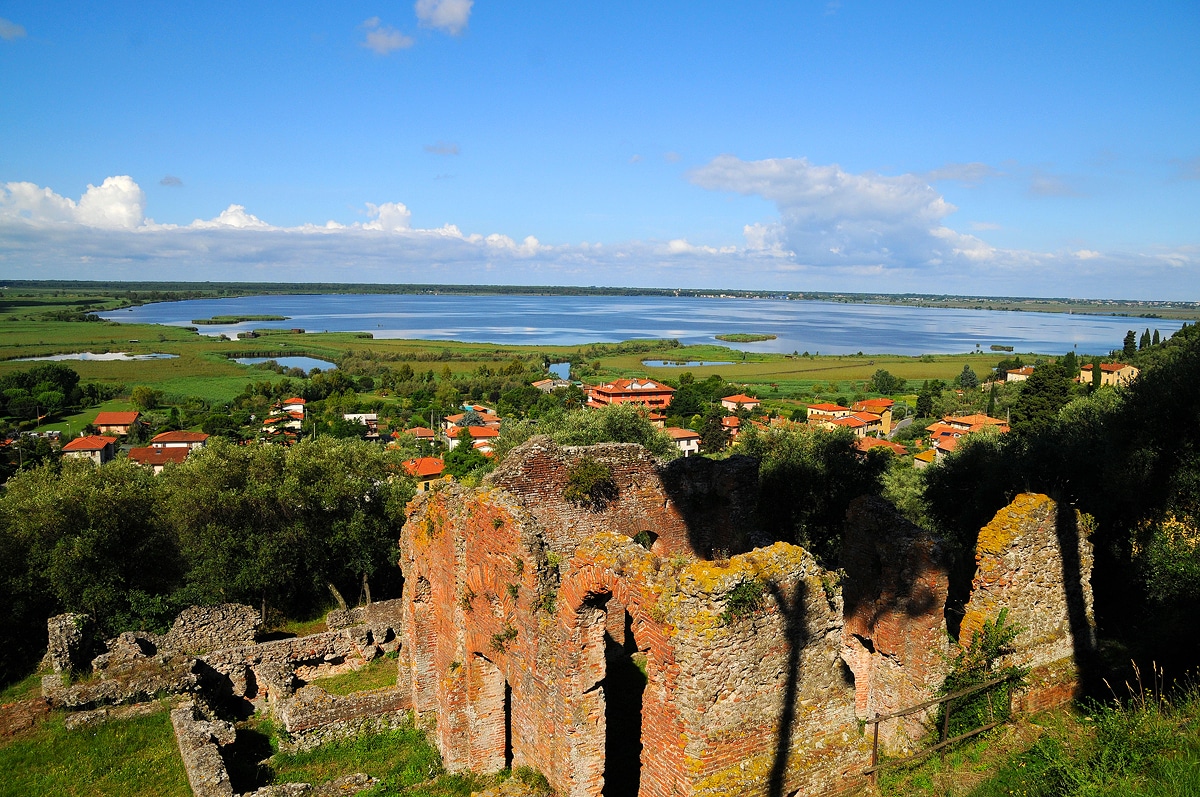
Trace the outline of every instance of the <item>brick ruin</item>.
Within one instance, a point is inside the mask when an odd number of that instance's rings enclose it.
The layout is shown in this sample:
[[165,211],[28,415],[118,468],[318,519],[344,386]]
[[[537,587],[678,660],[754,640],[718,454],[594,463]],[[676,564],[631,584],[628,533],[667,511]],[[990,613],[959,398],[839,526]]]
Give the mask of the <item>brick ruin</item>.
[[[50,706],[75,710],[71,725],[86,726],[165,692],[187,697],[171,716],[195,794],[233,795],[219,749],[234,737],[211,705],[240,700],[272,712],[301,748],[359,731],[416,722],[428,729],[449,770],[491,771],[528,765],[542,772],[560,797],[716,797],[720,795],[833,795],[861,789],[871,750],[861,721],[928,700],[945,677],[951,647],[946,620],[952,557],[946,543],[903,519],[891,505],[877,498],[858,498],[846,515],[841,571],[827,571],[800,546],[772,540],[756,525],[757,466],[745,457],[679,459],[664,466],[635,444],[562,449],[543,437],[515,449],[478,489],[448,484],[414,498],[400,540],[403,598],[330,613],[326,633],[255,643],[259,617],[253,608],[228,605],[187,610],[166,635],[124,634],[99,648],[84,615],[51,617],[45,698]],[[1042,495],[1021,495],[979,533],[976,575],[961,623],[961,640],[1005,607],[1022,629],[1014,659],[1033,671],[1021,708],[1039,709],[1071,698],[1094,643],[1091,614],[1091,549],[1078,514]],[[306,681],[359,666],[387,653],[397,657],[396,686],[337,697]],[[602,505],[579,506],[562,497],[572,466],[586,457],[601,462],[612,472],[616,491]],[[926,717],[915,715],[880,727],[884,749],[903,753],[927,730]],[[328,787],[345,794],[370,785],[363,775]],[[72,684],[70,673],[90,671],[93,677]]]
[[[615,444],[569,449],[537,437],[511,453],[478,489],[449,484],[413,499],[400,543],[404,588],[400,679],[450,769],[489,772],[508,766],[535,766],[562,797],[836,794],[861,788],[870,753],[860,720],[927,700],[945,677],[950,646],[945,616],[951,560],[946,544],[903,519],[887,502],[867,497],[854,502],[847,517],[842,572],[827,572],[801,547],[768,539],[755,524],[756,468],[750,459],[682,459],[662,466],[639,446]],[[979,574],[963,628],[1005,606],[1024,628],[1019,659],[1035,668],[1026,706],[1044,705],[1070,697],[1077,680],[1075,657],[1090,644],[1090,548],[1076,528],[1070,547],[1047,545],[1075,515],[1042,496],[1023,496],[996,516],[1005,534],[980,533]],[[571,467],[585,456],[609,466],[617,494],[600,507],[575,505],[562,497]],[[884,746],[901,752],[925,729],[920,716],[882,728]]]

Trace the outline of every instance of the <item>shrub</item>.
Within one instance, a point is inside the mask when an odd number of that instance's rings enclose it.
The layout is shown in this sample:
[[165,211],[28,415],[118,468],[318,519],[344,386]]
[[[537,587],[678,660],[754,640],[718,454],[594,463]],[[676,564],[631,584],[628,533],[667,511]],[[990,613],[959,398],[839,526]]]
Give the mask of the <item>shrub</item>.
[[569,468],[567,483],[563,491],[563,498],[569,502],[589,509],[595,512],[603,511],[609,503],[617,498],[619,492],[610,467],[590,457],[584,457]]

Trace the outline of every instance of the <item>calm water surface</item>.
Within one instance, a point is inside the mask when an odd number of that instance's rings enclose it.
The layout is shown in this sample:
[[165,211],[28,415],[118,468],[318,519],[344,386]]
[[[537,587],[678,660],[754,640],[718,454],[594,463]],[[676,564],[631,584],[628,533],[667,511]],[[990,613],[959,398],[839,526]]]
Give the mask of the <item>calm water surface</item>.
[[[190,326],[190,319],[226,315],[282,315],[289,320],[202,327],[204,335],[230,335],[256,328],[303,328],[310,332],[370,332],[376,337],[544,345],[575,345],[593,342],[615,342],[636,338],[676,338],[685,344],[715,343],[746,351],[845,354],[858,352],[915,355],[926,353],[960,353],[997,344],[1013,346],[1017,352],[1063,353],[1075,347],[1080,354],[1104,354],[1121,347],[1126,330],[1159,329],[1165,336],[1180,328],[1182,321],[1065,314],[966,310],[802,301],[605,296],[595,297],[388,295],[284,295],[195,300],[151,304],[103,314],[105,320]],[[730,333],[774,334],[774,340],[738,344],[716,341],[714,335]]]

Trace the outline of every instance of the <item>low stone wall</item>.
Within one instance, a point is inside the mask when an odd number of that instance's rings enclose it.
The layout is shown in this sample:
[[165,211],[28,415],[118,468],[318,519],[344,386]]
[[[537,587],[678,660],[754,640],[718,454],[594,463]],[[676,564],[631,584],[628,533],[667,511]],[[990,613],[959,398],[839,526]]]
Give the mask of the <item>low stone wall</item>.
[[242,645],[252,644],[261,621],[260,613],[251,607],[239,604],[221,604],[213,606],[195,606],[187,608],[177,617],[168,633],[161,640],[160,647],[169,650],[195,654]]
[[72,684],[65,673],[49,674],[42,679],[42,693],[54,708],[76,709],[141,702],[165,695],[195,693],[200,687],[199,669],[194,658],[179,654],[163,653],[146,653],[133,634],[124,634],[112,643],[109,651],[93,660],[92,678]]
[[409,690],[403,687],[392,687],[342,696],[329,694],[318,686],[310,685],[299,689],[292,698],[283,701],[275,707],[275,712],[292,738],[287,749],[306,750],[335,739],[344,738],[366,732],[375,732],[410,726],[412,722],[410,710],[412,706]]
[[189,783],[195,797],[233,797],[233,791],[227,768],[219,747],[234,743],[237,731],[230,723],[212,719],[207,710],[197,703],[189,702],[171,712],[170,717]]

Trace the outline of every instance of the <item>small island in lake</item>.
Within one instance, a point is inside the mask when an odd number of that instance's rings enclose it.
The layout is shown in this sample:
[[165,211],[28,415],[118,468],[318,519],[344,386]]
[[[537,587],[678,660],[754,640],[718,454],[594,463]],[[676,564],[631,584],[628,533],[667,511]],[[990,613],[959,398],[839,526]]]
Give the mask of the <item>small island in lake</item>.
[[777,339],[777,335],[771,334],[734,333],[728,334],[719,334],[715,336],[716,339],[727,342],[742,343],[758,342]]
[[233,324],[254,321],[280,321],[289,320],[289,317],[277,315],[215,315],[208,319],[194,319],[190,322],[194,325],[206,325]]

